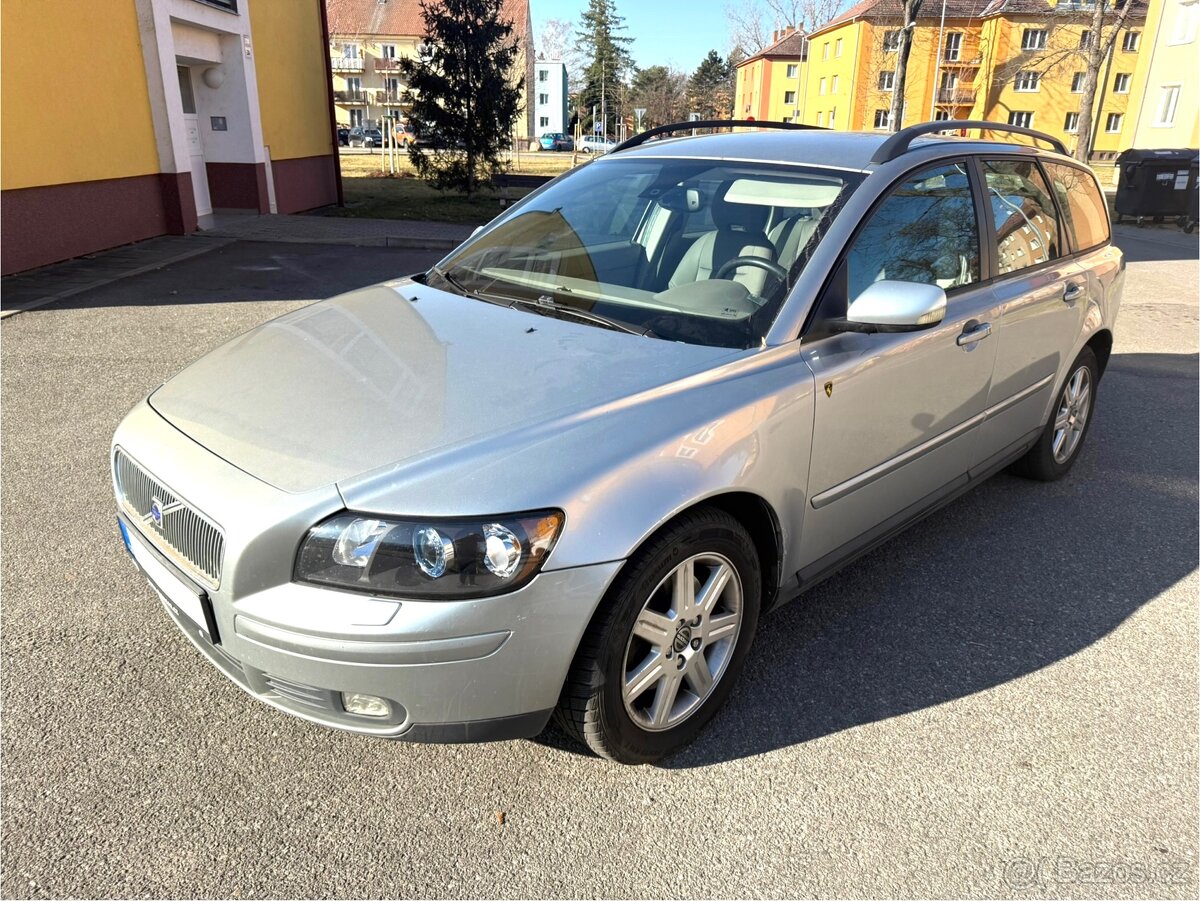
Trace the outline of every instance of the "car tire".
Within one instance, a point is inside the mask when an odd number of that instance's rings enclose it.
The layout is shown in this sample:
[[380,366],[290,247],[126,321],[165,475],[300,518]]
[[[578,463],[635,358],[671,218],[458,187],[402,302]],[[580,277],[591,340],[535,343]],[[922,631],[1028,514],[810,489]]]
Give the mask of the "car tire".
[[672,754],[693,740],[724,703],[743,665],[755,633],[760,606],[761,578],[757,551],[746,529],[729,514],[714,508],[702,508],[682,516],[631,557],[607,593],[580,644],[562,692],[555,719],[566,732],[601,757],[625,764],[652,763]]
[[1034,446],[1021,458],[1011,466],[1011,471],[1017,475],[1041,481],[1054,481],[1066,475],[1078,458],[1093,419],[1099,374],[1098,361],[1091,347],[1084,347],[1069,368],[1067,377],[1055,400],[1050,418]]

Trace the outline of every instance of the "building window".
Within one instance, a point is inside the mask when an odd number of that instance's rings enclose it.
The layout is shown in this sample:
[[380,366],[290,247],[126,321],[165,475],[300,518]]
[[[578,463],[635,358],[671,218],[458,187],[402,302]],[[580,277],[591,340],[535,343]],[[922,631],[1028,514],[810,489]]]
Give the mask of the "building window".
[[1022,51],[1029,51],[1044,49],[1046,45],[1047,31],[1044,29],[1027,29],[1023,29],[1022,42]]
[[1038,92],[1040,83],[1040,73],[1031,71],[1018,72],[1015,83],[1015,89],[1019,92]]
[[1122,50],[1126,52],[1137,52],[1140,42],[1140,31],[1135,31],[1129,30],[1123,35]]
[[213,6],[235,14],[238,12],[237,0],[199,0],[207,5]]
[[824,60],[829,60],[830,43],[827,41],[823,43],[822,58]]
[[360,108],[353,108],[349,112],[350,125],[353,127],[362,126],[364,122],[364,110]]
[[359,49],[358,44],[348,43],[343,45],[342,55],[344,59],[359,59]]
[[1168,85],[1162,87],[1157,112],[1155,127],[1174,127],[1181,86],[1179,85]]
[[539,117],[539,126],[544,128],[549,126],[549,121],[550,123],[549,117],[544,117]]
[[841,57],[843,49],[843,39],[837,38],[835,45],[835,57]]
[[829,127],[832,128],[835,126],[836,108],[830,110],[829,117]]
[[894,71],[884,71],[879,74],[878,89],[881,91],[894,91]]
[[1068,112],[1066,115],[1063,128],[1064,132],[1068,134],[1074,134],[1078,132],[1079,112]]
[[786,68],[786,77],[790,79],[798,77],[798,64],[788,64]]
[[883,41],[883,50],[886,52],[897,52],[899,48],[900,38],[900,32],[897,30],[889,30],[884,32]]
[[784,91],[784,103],[792,106],[795,102],[796,96],[796,91]]
[[831,93],[837,93],[838,89],[839,80],[839,76],[833,75],[831,83]]
[[1107,133],[1116,133],[1120,132],[1122,127],[1123,115],[1119,113],[1111,113],[1107,116],[1105,129]]
[[389,117],[394,119],[399,120],[403,118],[403,111],[399,109],[390,109],[388,112]]
[[793,119],[791,116],[786,116],[782,118],[783,123],[787,124],[792,123]]
[[827,79],[823,77],[819,80],[819,95],[824,96],[826,93],[826,89]]
[[396,59],[396,46],[392,44],[381,45],[381,56],[386,59]]
[[177,74],[181,97],[182,105],[182,109],[185,114],[196,114],[196,108],[190,67],[184,66],[177,66]]
[[889,126],[890,110],[886,109],[876,109],[874,117],[874,128],[878,130],[886,130]]
[[961,55],[962,33],[951,32],[946,35],[943,59],[947,61],[958,61]]
[[357,77],[346,77],[347,92],[349,96],[354,97],[361,95],[361,78]]
[[548,94],[538,94],[538,103],[541,105],[546,105],[550,102],[550,98]]
[[823,112],[819,111],[816,115],[816,125],[819,127],[823,126],[823,116],[824,116]]
[[935,121],[947,121],[950,119],[950,115],[948,111],[944,110],[935,110]]
[[1114,93],[1123,94],[1129,93],[1130,89],[1131,75],[1128,73],[1119,73],[1115,76],[1113,89]]
[[1079,50],[1086,50],[1092,48],[1092,33],[1090,29],[1085,29],[1080,33],[1079,46]]
[[1196,0],[1183,0],[1178,5],[1174,24],[1174,28],[1170,44],[1174,45],[1191,43],[1195,40],[1200,19],[1198,12],[1200,5]]
[[1083,72],[1077,72],[1073,74],[1070,92],[1075,93],[1082,93],[1085,75]]
[[542,82],[548,81],[548,71],[544,69],[538,71],[538,80]]
[[1034,115],[1033,111],[1014,111],[1009,113],[1008,120],[1008,124],[1020,127],[1031,128],[1033,123]]

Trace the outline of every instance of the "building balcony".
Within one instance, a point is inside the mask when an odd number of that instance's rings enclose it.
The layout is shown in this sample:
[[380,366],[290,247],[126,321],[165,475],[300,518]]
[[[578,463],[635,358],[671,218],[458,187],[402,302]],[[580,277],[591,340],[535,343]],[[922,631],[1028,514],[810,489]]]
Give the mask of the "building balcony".
[[955,88],[939,89],[937,93],[937,103],[943,105],[961,106],[974,104],[976,92],[974,86],[960,86]]
[[356,91],[350,90],[341,90],[339,91],[334,91],[334,101],[339,104],[346,105],[365,105],[368,101],[368,92],[361,90]]
[[402,59],[398,58],[381,57],[374,59],[374,68],[376,72],[385,73],[397,73],[400,71]]
[[378,105],[383,105],[396,107],[409,105],[409,101],[405,100],[405,91],[374,90],[373,102]]
[[982,57],[977,53],[971,55],[963,54],[958,59],[942,58],[942,65],[950,67],[978,68],[982,66]]
[[331,63],[332,71],[336,73],[351,72],[362,72],[364,69],[364,60],[360,58],[336,57],[331,57]]

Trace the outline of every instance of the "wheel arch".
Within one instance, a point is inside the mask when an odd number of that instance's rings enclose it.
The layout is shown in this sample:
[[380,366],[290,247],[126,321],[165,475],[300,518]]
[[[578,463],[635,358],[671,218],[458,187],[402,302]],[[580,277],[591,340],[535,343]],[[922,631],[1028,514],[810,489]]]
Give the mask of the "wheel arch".
[[1110,356],[1113,344],[1113,336],[1111,331],[1107,329],[1101,329],[1094,333],[1088,340],[1085,346],[1091,348],[1097,359],[1099,370],[1099,375],[1103,376]]

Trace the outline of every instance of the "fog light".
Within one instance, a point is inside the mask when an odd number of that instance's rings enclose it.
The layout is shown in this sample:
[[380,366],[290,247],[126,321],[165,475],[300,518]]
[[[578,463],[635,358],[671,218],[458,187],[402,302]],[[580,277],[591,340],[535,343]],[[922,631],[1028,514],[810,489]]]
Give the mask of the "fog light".
[[350,692],[343,692],[341,696],[344,709],[349,713],[362,716],[377,717],[387,717],[390,712],[389,704],[385,699],[367,694]]

